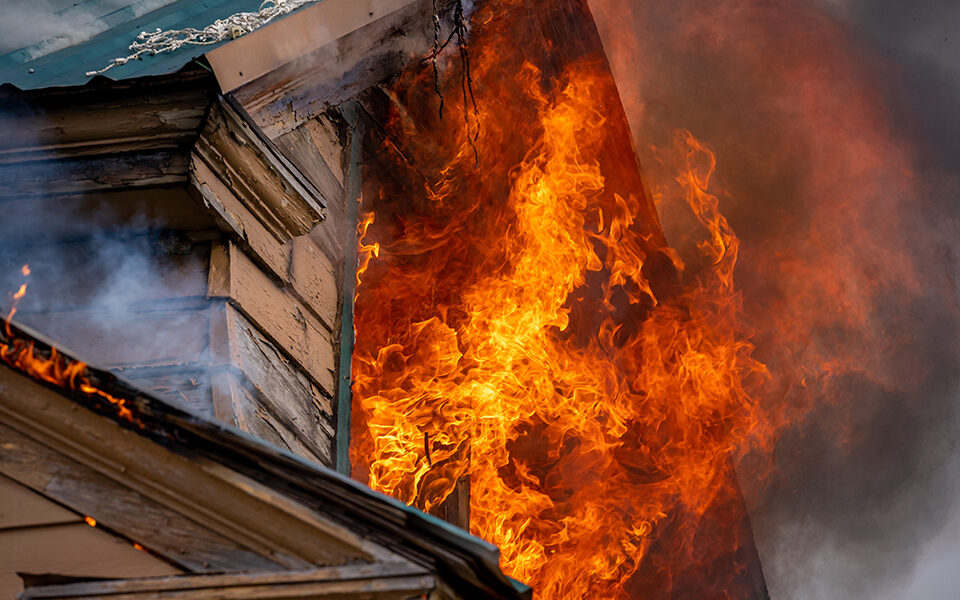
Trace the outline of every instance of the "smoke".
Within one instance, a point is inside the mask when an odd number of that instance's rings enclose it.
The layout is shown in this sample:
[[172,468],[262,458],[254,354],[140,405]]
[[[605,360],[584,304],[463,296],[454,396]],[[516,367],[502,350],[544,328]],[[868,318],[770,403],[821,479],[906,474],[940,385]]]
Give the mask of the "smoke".
[[[5,316],[11,310],[11,294],[26,281],[26,295],[19,301],[14,321],[34,330],[63,350],[92,365],[109,370],[171,402],[209,413],[209,401],[204,401],[209,371],[208,342],[210,302],[206,298],[210,243],[194,233],[170,231],[170,225],[157,218],[154,203],[174,204],[177,191],[167,190],[158,195],[141,192],[131,195],[104,194],[85,197],[45,195],[0,200],[4,217],[0,225],[0,308]],[[26,279],[20,272],[25,263],[31,268]]]
[[665,199],[659,207],[668,239],[682,250],[689,241],[683,216],[669,201],[673,171],[669,149],[674,130],[687,128],[716,151],[725,213],[743,242],[737,277],[758,350],[774,377],[757,392],[782,429],[770,474],[759,457],[745,456],[740,470],[771,595],[776,599],[953,598],[960,559],[960,412],[957,400],[960,360],[958,296],[960,121],[955,108],[960,95],[959,6],[949,1],[913,3],[823,0],[815,4],[785,0],[709,1],[591,0],[650,186]]
[[12,0],[3,4],[4,16],[0,20],[0,54],[23,48],[28,61],[89,39],[115,25],[120,17],[133,19],[169,4],[175,0],[103,0],[93,3],[69,2],[65,8],[59,8],[64,3],[56,3],[52,0]]

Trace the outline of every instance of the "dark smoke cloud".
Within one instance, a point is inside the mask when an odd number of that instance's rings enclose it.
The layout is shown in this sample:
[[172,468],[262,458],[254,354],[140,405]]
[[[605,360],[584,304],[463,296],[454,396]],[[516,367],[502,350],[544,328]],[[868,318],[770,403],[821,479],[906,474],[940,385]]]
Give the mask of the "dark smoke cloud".
[[[674,167],[667,158],[673,130],[688,129],[717,152],[723,209],[743,243],[737,278],[761,358],[770,366],[774,380],[758,392],[771,410],[791,419],[774,448],[775,471],[760,482],[750,456],[740,464],[762,559],[774,599],[960,598],[960,409],[960,324],[957,289],[960,245],[960,5],[953,2],[735,0],[591,0],[636,139],[637,149],[652,189],[669,189]],[[665,199],[660,209],[668,236],[683,252],[687,233],[683,214]]]

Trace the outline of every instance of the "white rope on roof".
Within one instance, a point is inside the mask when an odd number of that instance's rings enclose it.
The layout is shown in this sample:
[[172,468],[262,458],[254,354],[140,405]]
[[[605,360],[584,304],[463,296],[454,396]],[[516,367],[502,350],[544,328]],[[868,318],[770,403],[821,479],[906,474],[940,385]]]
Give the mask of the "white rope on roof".
[[189,28],[161,31],[159,28],[153,32],[141,32],[129,47],[131,54],[125,57],[112,59],[107,66],[100,70],[85,72],[88,77],[101,74],[116,66],[123,65],[132,60],[140,60],[143,55],[152,56],[162,53],[174,51],[186,45],[212,45],[229,38],[234,39],[251,32],[280,16],[285,15],[302,6],[317,0],[263,0],[257,12],[241,12],[219,20],[202,29]]

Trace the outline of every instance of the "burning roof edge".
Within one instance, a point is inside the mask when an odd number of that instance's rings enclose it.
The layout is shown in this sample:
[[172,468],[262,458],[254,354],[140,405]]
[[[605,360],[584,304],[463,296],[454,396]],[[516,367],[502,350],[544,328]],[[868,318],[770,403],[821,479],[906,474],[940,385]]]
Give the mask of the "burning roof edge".
[[[505,575],[499,568],[499,550],[491,544],[443,521],[369,488],[333,470],[311,462],[256,438],[236,428],[215,422],[186,409],[176,407],[133,387],[110,373],[87,366],[86,376],[90,383],[110,396],[127,400],[123,407],[112,404],[99,396],[31,377],[33,381],[75,404],[183,457],[202,457],[252,479],[304,506],[340,517],[343,522],[357,526],[370,539],[384,547],[427,555],[435,561],[440,574],[456,583],[455,588],[466,598],[530,598],[532,588]],[[57,357],[65,365],[77,364],[77,360],[58,350],[35,333],[11,324],[12,337],[32,346],[36,355]],[[3,369],[26,376],[23,370],[2,362]],[[5,397],[0,386],[0,405]]]

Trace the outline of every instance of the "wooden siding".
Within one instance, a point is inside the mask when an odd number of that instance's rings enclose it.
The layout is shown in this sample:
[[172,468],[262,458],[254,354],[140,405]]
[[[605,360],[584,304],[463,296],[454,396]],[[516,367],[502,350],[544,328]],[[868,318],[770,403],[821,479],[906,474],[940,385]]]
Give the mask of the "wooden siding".
[[0,474],[0,598],[12,598],[23,590],[22,582],[16,573],[47,574],[113,578],[169,575],[181,572],[169,564],[147,553],[135,549],[130,542],[87,524],[81,515],[53,502],[44,496]]

